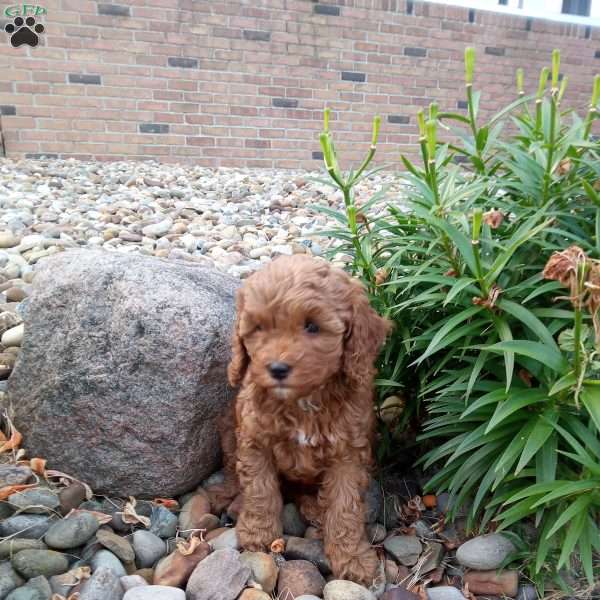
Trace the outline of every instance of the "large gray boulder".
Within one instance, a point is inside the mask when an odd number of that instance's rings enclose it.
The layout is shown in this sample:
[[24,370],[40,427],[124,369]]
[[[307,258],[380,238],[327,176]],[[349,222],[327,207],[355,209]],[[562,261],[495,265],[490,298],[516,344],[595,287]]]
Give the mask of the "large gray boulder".
[[226,382],[237,280],[211,268],[189,263],[104,251],[79,250],[62,253],[43,262],[35,279],[34,289],[25,311],[25,334],[19,359],[8,383],[10,412],[31,456],[44,456],[52,467],[88,482],[99,493],[145,497],[172,496],[190,490],[219,466],[220,451],[216,420],[233,398]]

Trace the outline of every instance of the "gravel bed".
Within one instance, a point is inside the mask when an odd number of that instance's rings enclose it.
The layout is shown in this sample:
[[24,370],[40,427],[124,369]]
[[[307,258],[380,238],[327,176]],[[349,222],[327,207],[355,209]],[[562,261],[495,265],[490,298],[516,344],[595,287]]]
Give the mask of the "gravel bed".
[[[338,210],[343,207],[342,193],[310,179],[323,174],[294,171],[237,169],[210,169],[198,167],[165,165],[154,162],[84,162],[73,160],[5,160],[0,161],[0,249],[0,273],[5,280],[23,277],[40,258],[73,247],[90,246],[214,264],[232,275],[243,278],[277,255],[300,253],[321,255],[336,242],[318,233],[337,223],[334,219],[314,210],[315,205]],[[393,174],[380,174],[360,183],[356,191],[357,203],[364,202],[375,192],[389,185],[389,190],[379,206],[400,196],[401,184]],[[333,259],[341,266],[350,258],[339,253]]]

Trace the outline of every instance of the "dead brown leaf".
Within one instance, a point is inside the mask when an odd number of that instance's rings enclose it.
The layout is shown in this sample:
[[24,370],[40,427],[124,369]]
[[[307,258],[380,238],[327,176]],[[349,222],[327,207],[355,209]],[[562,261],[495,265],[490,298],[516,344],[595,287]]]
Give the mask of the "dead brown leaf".
[[5,500],[14,493],[22,491],[26,489],[36,487],[38,484],[19,484],[7,486],[0,488],[0,500]]
[[29,462],[29,466],[33,472],[37,474],[45,477],[46,468],[47,460],[40,458],[32,458]]
[[151,502],[158,506],[163,506],[169,510],[173,510],[179,508],[179,504],[176,500],[172,499],[164,498],[156,498]]
[[272,542],[270,549],[272,553],[283,553],[285,549],[285,542],[283,539],[279,538]]
[[137,501],[133,496],[129,496],[129,500],[125,505],[123,511],[116,514],[121,514],[123,522],[130,524],[141,524],[148,528],[150,527],[151,522],[149,518],[138,514],[135,509]]
[[177,550],[181,555],[186,556],[193,554],[198,547],[199,546],[204,543],[201,535],[200,537],[192,536],[186,541],[182,540],[177,542]]
[[11,423],[11,434],[10,438],[6,441],[1,444],[0,449],[0,453],[18,449],[22,441],[22,437],[21,433],[16,430]]
[[61,484],[67,486],[72,482],[76,482],[83,486],[85,490],[86,494],[86,499],[91,500],[94,494],[90,486],[82,481],[79,480],[74,477],[60,471],[56,470],[46,470],[45,478],[58,478]]
[[64,517],[65,519],[72,515],[82,513],[88,513],[94,516],[98,521],[102,525],[109,524],[112,520],[112,516],[102,512],[84,509],[73,509]]

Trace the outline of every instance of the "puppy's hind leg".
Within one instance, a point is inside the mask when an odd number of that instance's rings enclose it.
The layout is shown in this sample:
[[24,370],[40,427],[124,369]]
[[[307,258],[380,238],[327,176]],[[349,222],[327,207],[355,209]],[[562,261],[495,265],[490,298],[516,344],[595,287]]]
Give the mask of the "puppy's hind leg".
[[222,511],[226,509],[234,499],[240,492],[240,487],[236,471],[237,451],[237,443],[235,429],[235,417],[232,409],[229,409],[221,418],[219,422],[219,430],[223,455],[224,469],[224,479],[222,483],[211,485],[207,490],[213,514],[220,515]]

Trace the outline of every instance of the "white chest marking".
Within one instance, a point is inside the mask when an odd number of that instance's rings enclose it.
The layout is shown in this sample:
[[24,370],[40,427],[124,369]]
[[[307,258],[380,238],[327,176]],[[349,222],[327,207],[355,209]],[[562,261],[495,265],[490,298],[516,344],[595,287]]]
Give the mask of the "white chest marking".
[[312,395],[307,397],[303,397],[298,399],[298,406],[305,412],[315,412],[319,411],[321,407],[319,402],[313,400]]
[[296,434],[296,440],[300,446],[316,446],[318,443],[318,435],[307,436],[303,430],[299,430]]

